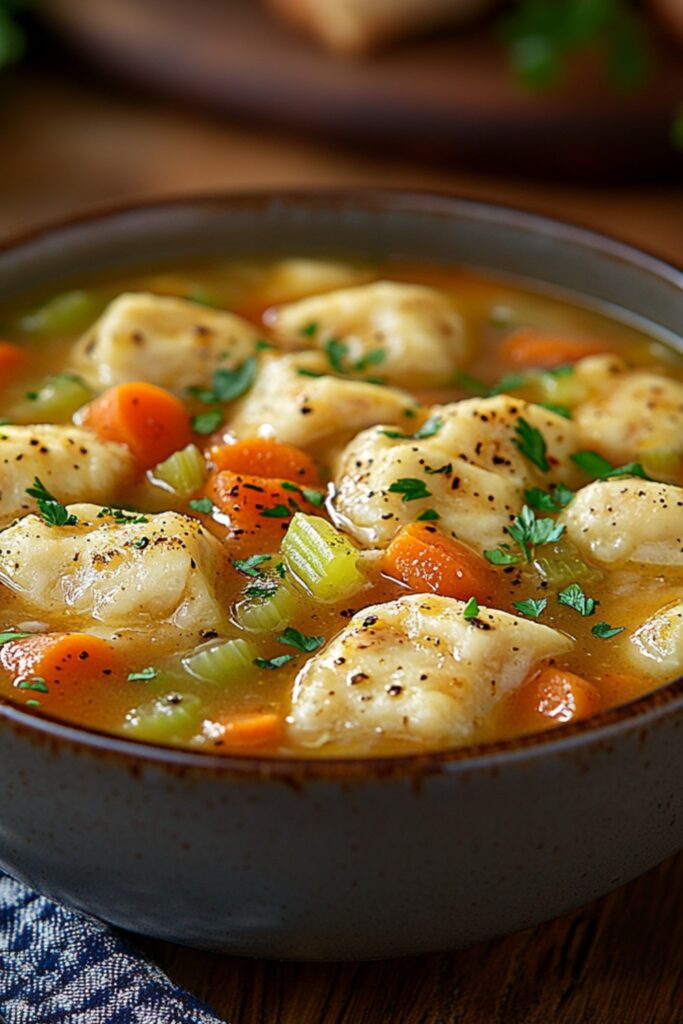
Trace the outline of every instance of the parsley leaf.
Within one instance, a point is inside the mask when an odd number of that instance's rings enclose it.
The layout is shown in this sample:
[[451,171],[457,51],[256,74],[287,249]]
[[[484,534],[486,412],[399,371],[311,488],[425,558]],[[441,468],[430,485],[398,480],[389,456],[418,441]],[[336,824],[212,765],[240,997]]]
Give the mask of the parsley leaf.
[[417,522],[426,521],[436,521],[441,518],[440,514],[434,509],[430,508],[424,511],[419,515],[418,515],[416,520]]
[[299,367],[296,371],[298,375],[309,378],[319,378],[325,376],[325,374],[321,372],[308,369],[303,367]]
[[213,503],[210,498],[206,497],[198,499],[193,499],[188,502],[189,507],[194,511],[205,514],[211,514],[213,510]]
[[533,618],[538,618],[546,608],[548,599],[544,598],[539,600],[531,598],[512,602],[515,609],[524,615]]
[[128,676],[128,681],[147,681],[156,678],[157,674],[157,669],[151,666],[149,666],[139,671],[130,673]]
[[340,373],[345,373],[344,361],[348,353],[348,345],[339,338],[331,338],[324,344],[324,349],[328,357],[330,364],[334,370]]
[[578,583],[572,583],[557,594],[560,604],[565,605],[575,610],[584,617],[588,617],[594,614],[596,607],[599,602],[587,596]]
[[564,524],[557,524],[554,520],[547,518],[537,518],[534,512],[528,505],[524,505],[520,513],[506,530],[517,543],[521,549],[526,561],[531,563],[535,546],[555,542],[564,534]]
[[321,507],[324,501],[324,495],[319,489],[301,487],[289,481],[282,481],[282,487],[284,490],[291,491],[299,494],[303,497],[311,504],[316,507]]
[[608,639],[623,632],[625,627],[612,627],[607,623],[603,621],[599,621],[591,628],[591,633],[598,638],[603,639]]
[[490,387],[476,378],[462,371],[457,371],[453,376],[452,381],[454,385],[471,394],[480,397],[490,397]]
[[508,545],[502,545],[497,549],[492,549],[484,550],[484,555],[489,562],[494,565],[499,565],[508,566],[518,563],[520,560],[519,556],[511,552]]
[[291,661],[295,656],[287,654],[268,659],[258,657],[254,659],[254,663],[260,668],[268,670],[274,670],[279,668]]
[[466,603],[463,613],[463,617],[468,621],[476,618],[479,613],[479,605],[477,600],[473,595]]
[[353,366],[354,370],[361,372],[372,365],[376,365],[383,362],[386,357],[386,353],[384,349],[379,348],[370,351],[356,361]]
[[28,638],[36,634],[18,632],[10,630],[5,632],[0,632],[0,646],[13,641]]
[[524,418],[520,417],[517,422],[515,429],[517,437],[514,442],[520,453],[545,473],[550,469],[546,456],[547,450],[545,441],[540,431],[530,425]]
[[36,499],[39,512],[44,521],[50,525],[57,526],[74,526],[79,522],[76,515],[68,512],[67,508],[52,495],[45,487],[41,481],[36,475],[32,486],[25,490],[28,495]]
[[627,476],[636,476],[646,480],[651,480],[641,464],[634,462],[626,464],[620,467],[613,467],[609,461],[594,451],[587,450],[577,452],[571,455],[572,461],[589,476],[600,479]]
[[221,425],[223,421],[223,413],[221,409],[214,409],[199,414],[193,417],[191,423],[194,432],[201,435],[207,435],[216,431]]
[[428,475],[441,474],[450,475],[453,471],[453,467],[452,463],[448,463],[438,467],[431,467],[425,465],[424,470]]
[[317,333],[318,327],[318,322],[312,321],[301,328],[300,332],[301,336],[312,337]]
[[539,488],[534,487],[525,491],[525,498],[528,504],[534,508],[543,511],[548,511],[552,512],[561,510],[572,500],[574,493],[562,483],[555,485],[547,492]]
[[278,589],[278,582],[276,578],[272,577],[258,575],[257,581],[246,588],[244,595],[251,598],[264,599],[272,597]]
[[97,518],[113,518],[117,524],[123,524],[136,525],[148,523],[148,518],[143,514],[135,512],[130,512],[120,508],[104,507],[97,513]]
[[233,559],[231,563],[237,571],[241,572],[246,575],[252,577],[257,577],[262,575],[257,567],[270,560],[271,556],[268,554],[254,554],[245,559]]
[[388,489],[390,493],[402,494],[404,503],[411,501],[430,497],[431,493],[427,488],[423,480],[412,478],[400,478],[392,483]]
[[572,420],[572,410],[567,406],[549,402],[536,403],[541,407],[558,415],[566,419]]
[[325,642],[325,636],[312,636],[304,634],[292,627],[287,627],[281,635],[277,637],[277,642],[293,647],[302,652],[306,653],[310,653],[316,650]]
[[18,689],[35,691],[45,693],[49,693],[49,689],[44,678],[40,676],[34,676],[29,680],[22,680],[16,684]]
[[257,356],[251,356],[233,370],[222,368],[215,371],[213,377],[213,390],[216,400],[224,402],[229,402],[239,397],[251,388],[255,379],[258,363]]
[[260,512],[260,516],[266,518],[284,518],[292,516],[292,511],[286,506],[282,504],[278,504]]
[[380,433],[391,439],[423,440],[432,437],[440,430],[443,425],[443,420],[438,416],[431,416],[415,433],[407,433],[397,430],[384,428],[380,429]]

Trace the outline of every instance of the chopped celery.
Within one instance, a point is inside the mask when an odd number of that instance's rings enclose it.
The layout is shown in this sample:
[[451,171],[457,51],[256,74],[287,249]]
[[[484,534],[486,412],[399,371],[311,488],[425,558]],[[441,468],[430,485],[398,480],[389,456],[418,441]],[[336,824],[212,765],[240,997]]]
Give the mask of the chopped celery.
[[239,625],[246,630],[257,633],[273,631],[287,626],[295,617],[300,605],[298,598],[288,584],[282,583],[277,588],[272,595],[265,598],[253,600],[247,599],[240,601],[235,610],[235,617]]
[[153,480],[158,480],[170,487],[174,492],[183,497],[190,495],[199,489],[206,479],[206,463],[204,457],[196,445],[190,444],[185,448],[174,453],[149,472]]
[[74,374],[64,373],[48,378],[38,391],[28,393],[29,404],[25,407],[27,415],[33,423],[61,423],[69,421],[77,410],[89,402],[94,394],[81,378]]
[[241,639],[233,639],[218,645],[203,649],[183,660],[183,664],[187,671],[196,677],[206,682],[221,683],[228,683],[240,678],[252,670],[257,653],[248,641]]
[[649,449],[638,452],[640,462],[648,475],[654,478],[663,477],[677,477],[683,463],[683,452],[670,449]]
[[58,294],[36,309],[22,317],[19,322],[20,329],[29,333],[50,334],[66,333],[83,328],[95,319],[101,310],[103,302],[93,294],[83,290],[73,290]]
[[539,403],[547,403],[571,408],[586,400],[588,394],[586,385],[575,372],[559,373],[545,372],[534,376],[531,385],[534,393],[533,400]]
[[173,692],[155,698],[129,711],[126,715],[124,726],[126,731],[139,739],[161,742],[187,741],[198,728],[203,718],[203,703],[198,696],[191,694],[182,694]]
[[573,582],[597,582],[603,578],[601,571],[589,565],[579,557],[578,549],[565,537],[551,547],[545,547],[543,555],[534,560],[534,567],[541,573],[551,586],[561,587]]
[[286,564],[293,574],[316,599],[325,602],[333,602],[345,599],[362,588],[366,580],[358,568],[359,551],[329,523],[320,517],[297,513],[293,518],[282,544],[282,553]]

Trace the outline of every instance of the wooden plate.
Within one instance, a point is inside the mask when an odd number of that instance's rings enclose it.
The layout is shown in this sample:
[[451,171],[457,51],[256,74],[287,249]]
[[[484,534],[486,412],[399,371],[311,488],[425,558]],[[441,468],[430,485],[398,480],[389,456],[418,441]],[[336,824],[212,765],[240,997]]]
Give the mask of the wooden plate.
[[373,58],[351,60],[333,57],[271,18],[255,0],[107,0],[42,0],[42,9],[52,25],[87,59],[132,81],[228,112],[266,119],[333,140],[388,152],[504,171],[573,177],[606,175],[630,178],[680,169],[683,163],[668,141],[674,112],[683,95],[683,60],[673,44],[656,37],[655,73],[647,89],[627,96],[607,90],[596,66],[576,66],[564,89],[545,96],[529,95],[512,81],[490,20],[470,29],[414,42]]

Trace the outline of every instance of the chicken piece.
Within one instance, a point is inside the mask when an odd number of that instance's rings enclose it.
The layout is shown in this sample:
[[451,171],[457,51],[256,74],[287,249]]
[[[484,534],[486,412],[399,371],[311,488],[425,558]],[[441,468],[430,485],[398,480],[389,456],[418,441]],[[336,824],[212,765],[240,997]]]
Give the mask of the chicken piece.
[[549,627],[493,609],[480,608],[476,618],[464,619],[465,602],[438,596],[410,595],[360,611],[331,643],[304,666],[295,682],[289,721],[290,734],[298,743],[314,745],[335,741],[367,744],[380,733],[387,738],[410,740],[436,747],[470,741],[500,697],[520,686],[540,661],[569,651],[574,641]]
[[351,288],[333,291],[269,310],[266,315],[266,322],[278,340],[287,348],[301,348],[311,344],[323,349],[333,338],[340,344],[340,362],[346,372],[356,372],[379,376],[394,384],[416,387],[446,382],[466,358],[467,348],[462,318],[446,294],[425,286],[382,281]]
[[0,580],[17,594],[29,615],[49,621],[53,628],[81,629],[100,623],[110,629],[148,630],[156,634],[165,627],[197,634],[201,630],[222,628],[225,617],[215,594],[216,581],[225,556],[220,542],[206,532],[198,520],[173,512],[144,516],[133,513],[115,513],[90,504],[68,505],[68,511],[77,517],[76,525],[52,526],[36,515],[25,516],[0,533]]
[[567,535],[583,554],[604,565],[633,562],[657,565],[683,565],[683,488],[668,484],[651,482],[636,478],[631,479],[622,478],[594,482],[580,490],[559,517],[559,522],[564,523]]
[[206,308],[179,298],[143,293],[124,293],[111,302],[103,314],[77,343],[73,351],[72,366],[93,388],[104,388],[134,380],[143,380],[182,394],[191,386],[207,386],[217,368],[234,369],[255,353],[259,332],[252,324],[228,312]]
[[[562,475],[571,477],[569,454],[576,448],[572,423],[540,407],[505,395],[489,399],[472,399],[432,409],[433,418],[441,425],[432,436],[419,440],[388,438],[386,426],[365,431],[352,440],[341,455],[336,473],[337,493],[333,504],[339,523],[362,544],[369,547],[386,547],[400,527],[430,508],[439,513],[441,529],[481,551],[510,541],[504,528],[512,522],[524,503],[524,489],[534,485],[543,486]],[[543,472],[517,449],[515,429],[521,418],[542,433],[547,444],[548,472]],[[405,500],[406,494],[390,489],[405,479],[421,482],[428,493],[424,498]]]
[[630,635],[627,650],[627,655],[634,669],[639,673],[664,681],[674,678],[683,672],[683,600],[673,603],[659,610]]
[[683,382],[656,374],[638,371],[607,376],[600,394],[576,408],[575,419],[581,447],[595,450],[616,465],[636,460],[647,450],[659,450],[670,451],[683,456]]
[[309,352],[265,360],[254,387],[240,403],[228,427],[238,437],[273,437],[282,442],[305,448],[341,435],[346,439],[355,432],[377,422],[403,423],[406,429],[415,406],[413,396],[397,390],[352,379],[342,379],[329,375],[329,364],[321,353]]
[[135,463],[127,447],[116,443],[101,441],[89,431],[74,426],[41,424],[34,426],[0,426],[0,524],[6,524],[18,515],[36,509],[36,501],[25,493],[37,476],[54,496],[63,503],[88,500],[109,504],[135,474]]

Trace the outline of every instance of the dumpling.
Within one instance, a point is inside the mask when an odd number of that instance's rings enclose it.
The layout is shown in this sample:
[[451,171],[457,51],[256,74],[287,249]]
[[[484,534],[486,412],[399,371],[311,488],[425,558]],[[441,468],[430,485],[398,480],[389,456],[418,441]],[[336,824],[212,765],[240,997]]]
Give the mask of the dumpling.
[[662,680],[673,679],[683,671],[683,599],[659,610],[634,631],[630,634],[627,655],[635,670]]
[[179,298],[143,293],[124,293],[112,301],[99,319],[76,344],[72,356],[72,366],[94,388],[103,388],[134,380],[144,380],[181,394],[190,386],[208,386],[213,372],[218,368],[233,369],[255,353],[260,332],[252,324],[228,312],[206,308]]
[[620,479],[593,482],[581,489],[560,515],[559,521],[564,523],[568,537],[585,554],[598,562],[609,565],[618,563],[635,562],[657,565],[683,565],[683,488],[669,484],[646,481],[638,478]]
[[361,610],[332,642],[306,664],[295,680],[288,729],[297,743],[316,745],[326,742],[370,742],[379,734],[391,739],[410,740],[436,747],[465,742],[472,737],[499,698],[519,686],[540,661],[568,652],[574,641],[552,628],[493,609],[481,608],[475,619],[464,619],[465,602],[437,596],[412,595]]
[[313,352],[297,354],[266,360],[251,391],[240,403],[228,425],[231,432],[240,438],[256,436],[273,437],[283,442],[301,447],[319,444],[341,434],[345,439],[355,432],[375,423],[383,422],[408,424],[415,405],[414,399],[404,392],[354,379],[338,378],[329,374],[329,365],[323,354]]
[[467,350],[463,321],[447,295],[427,286],[382,281],[351,288],[337,290],[269,310],[265,320],[275,336],[287,348],[301,348],[311,344],[322,347],[333,338],[345,345],[343,361],[349,372],[356,370],[382,377],[391,383],[413,387],[436,383],[445,383],[466,358]]
[[173,512],[144,516],[129,513],[109,514],[94,504],[70,505],[67,510],[78,518],[73,526],[51,526],[35,515],[27,515],[0,533],[0,581],[16,593],[27,612],[37,618],[48,618],[52,627],[85,628],[97,622],[111,629],[160,631],[164,626],[193,633],[224,626],[224,615],[215,593],[216,582],[223,565],[224,553],[219,541],[206,532],[198,520]]
[[[352,440],[341,455],[336,475],[337,491],[333,507],[340,523],[365,547],[387,546],[399,528],[429,508],[439,513],[441,529],[482,551],[509,540],[505,531],[524,503],[524,489],[535,484],[543,486],[562,475],[571,475],[569,455],[576,448],[573,424],[561,417],[538,406],[505,395],[489,399],[472,399],[433,409],[432,421],[440,425],[432,436],[419,440],[391,438],[384,427],[365,431]],[[521,418],[542,433],[547,445],[548,472],[543,472],[517,449],[515,429]],[[423,483],[426,497],[407,501],[395,485],[406,478]]]
[[0,426],[0,522],[7,523],[18,515],[36,508],[36,501],[25,493],[37,476],[50,492],[62,503],[87,500],[109,504],[134,475],[135,465],[128,448],[119,444],[101,441],[89,431],[74,426],[41,424],[36,426]]
[[372,278],[369,271],[344,262],[318,260],[302,258],[291,258],[278,261],[269,270],[260,290],[262,296],[269,303],[291,302],[303,297],[348,287],[368,282]]

